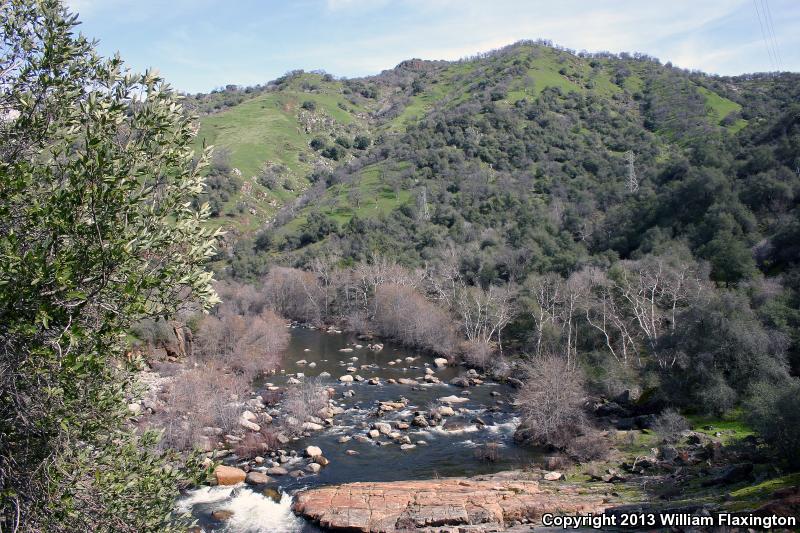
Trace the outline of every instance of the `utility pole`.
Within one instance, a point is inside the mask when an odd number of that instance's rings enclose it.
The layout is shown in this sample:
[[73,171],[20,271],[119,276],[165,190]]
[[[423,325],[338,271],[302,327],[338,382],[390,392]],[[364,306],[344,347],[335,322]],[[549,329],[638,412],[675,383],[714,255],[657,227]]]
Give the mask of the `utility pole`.
[[639,183],[636,175],[635,166],[635,156],[634,151],[630,150],[625,153],[625,157],[628,163],[628,174],[627,183],[626,187],[630,193],[634,193],[638,191],[639,187]]

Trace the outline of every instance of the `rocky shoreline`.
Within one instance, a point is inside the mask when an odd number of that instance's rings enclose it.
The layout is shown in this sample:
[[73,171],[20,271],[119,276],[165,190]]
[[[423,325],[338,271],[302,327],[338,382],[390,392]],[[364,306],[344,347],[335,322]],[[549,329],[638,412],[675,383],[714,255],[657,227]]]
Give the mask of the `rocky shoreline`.
[[601,513],[612,504],[607,497],[569,484],[524,479],[525,473],[507,472],[500,474],[467,478],[453,478],[375,483],[351,483],[317,488],[297,493],[293,507],[294,512],[328,530],[370,533],[405,531],[424,532],[497,532],[525,524],[536,523],[544,513],[577,514]]

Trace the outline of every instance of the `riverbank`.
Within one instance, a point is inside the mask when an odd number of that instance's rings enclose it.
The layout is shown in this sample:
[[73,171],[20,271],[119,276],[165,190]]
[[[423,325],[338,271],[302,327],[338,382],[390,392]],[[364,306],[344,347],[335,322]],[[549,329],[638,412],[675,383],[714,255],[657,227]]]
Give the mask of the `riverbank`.
[[[605,459],[578,463],[566,456],[530,447],[514,439],[519,423],[514,388],[463,366],[455,366],[387,341],[379,350],[356,337],[331,331],[292,327],[290,343],[283,356],[282,370],[256,382],[238,398],[226,400],[235,426],[225,433],[218,428],[203,428],[208,467],[224,464],[232,470],[208,477],[211,485],[188,492],[177,506],[192,514],[204,531],[272,531],[315,532],[325,519],[324,496],[357,482],[372,484],[399,483],[394,490],[406,507],[419,505],[410,499],[420,489],[450,478],[462,480],[498,475],[507,484],[530,482],[530,509],[518,518],[486,523],[495,530],[536,521],[545,503],[565,510],[576,493],[593,505],[677,507],[704,511],[757,509],[770,505],[793,506],[772,494],[799,481],[775,471],[759,455],[758,444],[746,428],[733,421],[693,419],[692,426],[667,443],[649,427],[650,417],[632,415],[624,397],[593,404],[594,421],[609,452]],[[323,403],[301,414],[286,401],[312,385],[325,393]],[[140,416],[159,409],[157,392],[137,405]],[[363,515],[363,507],[350,508],[351,499],[342,506],[345,517]],[[151,387],[157,390],[176,378],[156,375]],[[312,505],[296,506],[306,494],[324,495]],[[295,509],[310,520],[295,517],[290,508],[296,495]],[[466,509],[456,515],[474,521]],[[477,495],[468,498],[484,498],[480,485]],[[363,495],[373,505],[371,492]],[[536,500],[542,493],[550,499]]]

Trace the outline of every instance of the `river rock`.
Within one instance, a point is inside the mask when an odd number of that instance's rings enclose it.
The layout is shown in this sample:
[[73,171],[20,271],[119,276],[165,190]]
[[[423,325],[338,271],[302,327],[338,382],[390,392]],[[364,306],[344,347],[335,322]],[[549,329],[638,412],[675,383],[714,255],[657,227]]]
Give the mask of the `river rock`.
[[413,425],[419,427],[428,427],[429,425],[428,421],[427,420],[424,416],[420,415],[419,415],[415,417],[414,418],[412,422]]
[[212,519],[219,521],[226,521],[234,515],[234,512],[230,510],[216,510],[211,513]]
[[558,486],[542,486],[535,481],[482,478],[471,479],[459,478],[416,481],[402,481],[378,483],[353,483],[315,488],[298,494],[293,505],[294,512],[332,531],[376,532],[381,531],[446,531],[460,531],[463,525],[463,531],[501,531],[509,523],[534,520],[546,513],[574,515],[596,514],[604,511],[607,506],[599,495],[581,495],[573,488]]
[[291,377],[287,379],[287,384],[292,385],[296,385],[301,383],[301,381],[293,377]]
[[450,395],[452,396],[447,396],[439,399],[440,402],[449,404],[469,402],[469,398]]
[[435,412],[440,416],[454,416],[455,412],[451,406],[447,405],[443,406],[441,406],[435,409]]
[[316,463],[311,463],[306,466],[306,471],[311,472],[309,473],[318,474],[321,469],[321,465],[320,465]]
[[263,473],[255,471],[252,471],[246,474],[245,483],[252,485],[257,485],[269,483],[272,479],[270,477]]
[[396,380],[398,383],[406,385],[415,385],[419,384],[415,380],[407,378],[400,378]]
[[381,434],[387,435],[391,433],[392,431],[391,425],[387,423],[379,422],[374,424],[374,428],[378,430]]
[[266,469],[266,473],[269,475],[278,476],[286,475],[288,474],[288,470],[286,468],[278,466],[277,466]]
[[301,365],[299,366],[306,365],[308,363],[307,360],[303,359],[296,361],[296,365]]
[[543,478],[544,480],[549,481],[555,481],[564,479],[564,474],[560,472],[556,471],[552,471],[544,473]]
[[235,485],[244,481],[245,481],[246,475],[245,471],[239,468],[222,465],[216,467],[214,472],[218,485]]
[[339,381],[345,383],[352,383],[353,381],[353,376],[351,375],[344,375],[340,377],[339,376]]
[[470,380],[463,376],[459,376],[450,380],[448,384],[455,386],[465,388],[470,386]]
[[434,364],[437,368],[441,368],[447,366],[448,362],[448,360],[444,358],[435,358],[433,362],[434,362]]
[[312,458],[323,455],[322,449],[316,446],[309,446],[305,448],[305,455]]
[[343,348],[338,350],[341,352],[346,353],[354,352],[352,348]]
[[240,418],[239,421],[239,425],[245,428],[246,429],[256,432],[260,431],[261,429],[260,425],[242,418]]
[[338,438],[338,442],[341,443],[345,443],[351,440],[351,437],[346,435]]
[[345,451],[345,453],[346,455],[353,456],[359,455],[359,452],[355,450],[349,449]]
[[375,429],[373,429],[368,432],[369,437],[373,439],[378,439],[380,436],[380,434],[379,430]]
[[306,422],[301,425],[301,429],[305,431],[320,431],[324,429],[324,425],[318,424],[320,423],[310,422]]
[[326,466],[331,463],[330,462],[327,458],[321,455],[313,457],[313,462],[320,465],[321,466]]

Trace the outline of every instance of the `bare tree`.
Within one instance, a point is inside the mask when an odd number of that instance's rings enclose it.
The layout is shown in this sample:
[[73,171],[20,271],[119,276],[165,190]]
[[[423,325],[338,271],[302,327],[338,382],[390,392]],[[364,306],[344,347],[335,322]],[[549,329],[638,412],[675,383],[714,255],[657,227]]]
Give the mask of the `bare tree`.
[[462,283],[456,290],[454,305],[454,310],[459,318],[461,327],[469,341],[489,344],[495,337],[502,354],[502,330],[515,318],[517,311],[515,300],[515,291],[509,284],[503,287],[491,286],[486,290],[476,287],[467,286]]
[[522,414],[523,424],[532,440],[537,443],[551,445],[562,448],[567,446],[570,440],[582,431],[585,421],[582,408],[585,398],[582,374],[577,370],[570,367],[565,357],[550,354],[537,356],[523,368],[523,384],[517,395],[516,402]]

